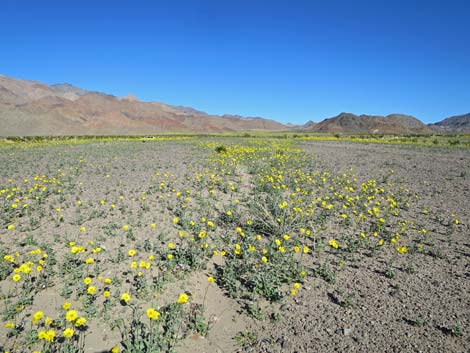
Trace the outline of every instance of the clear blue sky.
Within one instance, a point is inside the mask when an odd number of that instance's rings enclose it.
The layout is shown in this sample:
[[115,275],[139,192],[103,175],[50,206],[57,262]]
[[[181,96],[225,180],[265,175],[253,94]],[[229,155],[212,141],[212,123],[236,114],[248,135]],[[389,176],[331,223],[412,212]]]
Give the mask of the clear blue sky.
[[470,1],[356,0],[289,1],[225,0],[111,1],[40,1],[0,0],[0,74],[50,83],[66,82],[85,88],[122,96],[132,93],[142,100],[155,100],[171,104],[191,106],[214,114],[229,113],[273,118],[280,121],[302,123],[310,119],[318,121],[344,111],[348,112],[384,115],[395,112],[411,114],[426,122],[433,122],[448,116],[470,112]]

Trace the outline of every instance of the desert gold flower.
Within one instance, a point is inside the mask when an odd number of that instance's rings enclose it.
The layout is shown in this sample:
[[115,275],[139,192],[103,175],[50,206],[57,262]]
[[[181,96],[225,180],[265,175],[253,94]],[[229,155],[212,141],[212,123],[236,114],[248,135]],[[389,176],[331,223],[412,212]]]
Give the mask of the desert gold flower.
[[82,317],[78,318],[75,322],[75,326],[78,327],[83,326],[85,325],[87,321],[86,319],[87,318]]
[[64,310],[68,310],[71,306],[71,303],[69,302],[65,302],[62,306],[62,307]]
[[214,283],[215,281],[214,277],[210,276],[208,278],[208,282],[210,283]]
[[178,304],[183,304],[187,302],[189,298],[187,294],[185,293],[181,293],[179,296],[178,300],[177,301]]
[[7,229],[10,230],[14,230],[15,228],[16,227],[12,224],[8,225]]
[[40,340],[45,340],[49,342],[53,342],[55,338],[56,334],[54,330],[43,330],[39,332],[37,336]]
[[5,255],[4,258],[5,261],[9,262],[13,262],[15,261],[13,256],[9,255]]
[[330,241],[329,239],[329,245],[334,248],[337,249],[339,248],[339,246],[337,242],[335,240],[331,239]]
[[12,278],[13,281],[16,282],[20,281],[21,279],[21,275],[17,274],[14,274]]
[[401,247],[398,247],[397,250],[400,254],[403,254],[408,252],[408,251],[407,247],[403,247],[405,246]]
[[125,302],[126,303],[128,303],[130,301],[131,297],[128,293],[123,293],[121,296],[121,300]]
[[170,243],[169,242],[167,246],[168,248],[169,249],[174,249],[175,248],[175,244],[171,242]]
[[83,282],[85,282],[83,283],[87,285],[91,284],[92,280],[90,277],[86,277]]
[[43,318],[44,314],[42,311],[38,311],[34,313],[32,318],[32,322],[35,323]]
[[240,244],[235,244],[235,254],[237,254],[237,255],[241,254],[241,248]]
[[136,250],[132,249],[131,248],[128,252],[128,256],[132,257],[136,255]]
[[87,289],[87,293],[91,295],[93,295],[95,292],[96,291],[96,287],[94,286],[89,286]]
[[75,310],[68,310],[66,313],[66,320],[70,322],[72,322],[76,320],[78,316],[78,312]]
[[123,225],[122,229],[125,231],[128,231],[129,230],[129,226],[127,225]]
[[152,320],[158,320],[159,316],[160,316],[160,312],[152,308],[148,308],[146,312],[148,318]]
[[71,328],[66,328],[63,332],[63,336],[66,338],[71,338],[74,334],[74,330]]
[[105,290],[103,293],[103,295],[105,298],[109,298],[111,294],[109,291]]

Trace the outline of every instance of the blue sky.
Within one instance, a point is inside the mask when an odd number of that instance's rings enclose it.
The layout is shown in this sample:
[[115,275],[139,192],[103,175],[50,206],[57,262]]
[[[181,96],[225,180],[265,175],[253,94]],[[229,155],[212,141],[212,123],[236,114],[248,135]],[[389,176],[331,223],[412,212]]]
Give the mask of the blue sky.
[[347,112],[383,115],[396,112],[414,115],[426,122],[433,122],[452,115],[470,112],[470,1],[401,1],[324,0],[320,1],[195,0],[151,1],[36,1],[3,0],[0,9],[0,74],[50,83],[66,82],[85,88],[122,96],[132,93],[142,100],[153,100],[172,104],[189,106],[215,114],[229,113],[250,116],[263,116],[286,122],[303,123],[308,120],[319,121],[343,111]]

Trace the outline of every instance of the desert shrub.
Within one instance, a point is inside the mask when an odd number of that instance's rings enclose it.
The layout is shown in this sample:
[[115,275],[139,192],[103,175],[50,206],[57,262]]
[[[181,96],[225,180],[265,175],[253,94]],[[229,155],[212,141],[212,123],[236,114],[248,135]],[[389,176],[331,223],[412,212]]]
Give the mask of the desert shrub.
[[227,148],[223,145],[220,145],[216,147],[215,150],[216,152],[220,154],[223,153],[227,152]]

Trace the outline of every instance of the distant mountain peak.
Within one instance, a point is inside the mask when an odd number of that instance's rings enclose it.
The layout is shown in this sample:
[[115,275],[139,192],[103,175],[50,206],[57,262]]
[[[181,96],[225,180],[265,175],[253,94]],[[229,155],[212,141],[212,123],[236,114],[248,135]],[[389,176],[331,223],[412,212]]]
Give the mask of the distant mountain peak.
[[130,93],[126,96],[121,98],[121,100],[126,100],[130,102],[140,102],[138,98],[134,95],[131,93]]
[[429,126],[438,132],[451,133],[461,133],[470,134],[470,113],[465,114],[453,116],[446,118],[439,122],[433,124],[429,124]]

